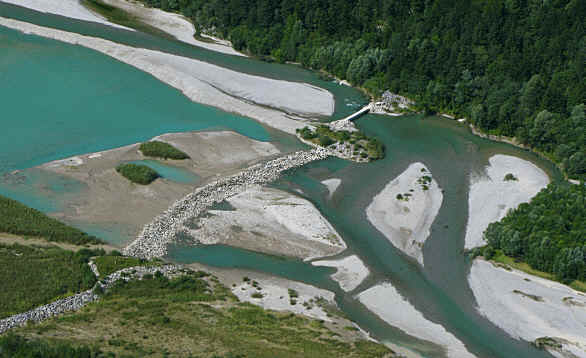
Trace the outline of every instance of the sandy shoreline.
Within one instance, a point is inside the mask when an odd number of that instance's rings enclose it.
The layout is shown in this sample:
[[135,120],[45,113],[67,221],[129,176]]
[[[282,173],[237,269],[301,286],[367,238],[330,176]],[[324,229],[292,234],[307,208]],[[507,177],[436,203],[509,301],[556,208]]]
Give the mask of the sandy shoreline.
[[[302,283],[279,278],[260,278],[254,277],[248,282],[242,282],[238,285],[232,288],[232,292],[242,301],[258,305],[266,309],[270,309],[278,311],[288,311],[331,322],[332,320],[324,309],[315,303],[319,298],[326,300],[328,304],[335,305],[334,298],[334,293],[326,290]],[[297,293],[296,297],[290,296],[289,290],[293,290]],[[251,297],[255,293],[262,295],[262,297]],[[253,286],[253,280],[258,282],[257,287]]]
[[128,30],[134,31],[135,30],[116,24],[112,23],[100,15],[89,10],[80,3],[79,0],[1,0],[0,2],[2,2],[28,8],[35,11],[53,14],[71,18],[79,20],[99,23]]
[[408,255],[416,259],[420,264],[424,264],[423,251],[423,246],[430,232],[431,226],[440,209],[443,199],[443,195],[437,183],[423,163],[413,163],[400,175],[388,183],[383,190],[374,197],[370,205],[366,208],[367,218],[393,245]]
[[[546,173],[530,162],[516,157],[504,155],[494,155],[489,160],[489,164],[482,175],[470,175],[469,204],[469,212],[465,240],[465,249],[471,249],[486,244],[483,238],[483,233],[491,222],[495,222],[503,218],[509,209],[516,208],[519,204],[527,202],[549,183],[549,179]],[[505,181],[504,176],[509,173],[513,174],[518,180]]]
[[194,38],[195,30],[194,25],[186,18],[179,14],[164,11],[160,9],[147,7],[143,4],[135,1],[117,0],[102,0],[105,4],[121,9],[134,16],[144,23],[159,29],[171,35],[180,41],[221,53],[238,56],[247,56],[232,48],[231,44],[227,41],[223,40],[218,40],[212,37],[209,37],[212,42],[200,41]]
[[[281,152],[271,143],[257,141],[231,131],[209,132],[199,132],[170,133],[157,136],[157,140],[167,142],[189,155],[191,159],[181,160],[160,160],[161,164],[192,173],[201,179],[196,183],[183,183],[161,178],[146,186],[133,184],[115,172],[115,168],[119,163],[146,159],[138,149],[139,143],[96,153],[89,153],[47,163],[32,169],[52,172],[74,179],[84,184],[85,189],[68,198],[64,205],[64,211],[55,215],[57,218],[83,227],[87,224],[91,226],[109,227],[113,225],[121,231],[119,234],[129,240],[135,237],[143,226],[170,206],[173,202],[191,192],[194,187],[215,179],[217,175],[229,175],[264,158],[269,158]],[[122,246],[124,242],[115,242],[117,246]]]
[[534,276],[515,270],[508,271],[484,260],[476,259],[472,265],[468,280],[477,302],[480,313],[515,338],[519,338],[532,342],[541,337],[547,337],[556,338],[563,347],[561,351],[550,350],[558,356],[571,357],[568,352],[580,357],[586,357],[586,295],[559,283]]
[[399,293],[390,283],[382,283],[362,292],[357,296],[360,302],[386,322],[417,338],[437,344],[445,348],[447,352],[447,356],[451,358],[463,358],[474,357],[466,348],[463,343],[450,333],[442,326],[427,319],[418,311],[404,298]]
[[369,270],[358,256],[354,255],[340,259],[332,260],[320,260],[311,262],[312,265],[319,266],[334,267],[338,271],[331,276],[334,281],[338,282],[341,288],[346,292],[351,291],[360,285],[369,274]]
[[251,187],[245,191],[227,199],[225,202],[231,206],[230,210],[208,210],[190,223],[187,233],[199,244],[224,244],[260,252],[282,256],[296,257],[305,260],[334,255],[346,249],[346,245],[338,233],[310,201],[278,189],[262,187]]
[[275,128],[294,135],[296,130],[306,125],[300,120],[314,116],[328,116],[333,113],[335,101],[332,94],[322,89],[306,84],[276,80],[244,74],[197,60],[150,50],[126,46],[105,40],[38,26],[23,22],[0,17],[0,25],[28,33],[86,47],[98,51],[137,68],[176,88],[193,101],[252,118]]

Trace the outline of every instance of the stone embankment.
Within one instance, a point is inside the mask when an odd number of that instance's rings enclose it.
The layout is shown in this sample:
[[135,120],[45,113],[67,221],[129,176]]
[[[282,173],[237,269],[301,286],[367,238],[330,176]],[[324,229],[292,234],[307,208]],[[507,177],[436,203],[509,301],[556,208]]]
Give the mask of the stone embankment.
[[167,255],[167,245],[173,241],[176,233],[182,231],[184,222],[189,219],[196,217],[215,203],[219,203],[228,198],[247,190],[248,186],[267,184],[277,179],[284,171],[307,164],[313,161],[325,159],[331,154],[324,148],[316,148],[309,151],[300,151],[260,164],[255,165],[229,177],[223,178],[198,189],[177,201],[167,210],[145,226],[139,236],[123,250],[125,255],[146,258],[161,257]]
[[149,274],[153,275],[158,271],[170,278],[182,274],[184,270],[181,266],[173,265],[166,265],[155,267],[141,267],[141,266],[126,268],[113,273],[99,282],[91,289],[79,293],[36,308],[32,310],[22,313],[0,320],[0,334],[12,328],[24,325],[29,321],[39,322],[60,314],[70,311],[77,310],[96,300],[100,297],[96,292],[96,288],[99,287],[104,291],[112,287],[116,281],[122,279],[126,281],[133,279],[142,279],[145,275]]

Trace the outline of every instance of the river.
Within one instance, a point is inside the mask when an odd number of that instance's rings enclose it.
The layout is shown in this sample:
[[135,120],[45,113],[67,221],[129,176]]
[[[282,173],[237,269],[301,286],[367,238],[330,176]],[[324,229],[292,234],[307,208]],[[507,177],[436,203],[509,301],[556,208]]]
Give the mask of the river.
[[[473,136],[466,127],[453,121],[418,116],[388,117],[368,114],[358,121],[358,126],[367,134],[377,136],[387,147],[386,159],[368,164],[351,163],[338,159],[330,159],[298,169],[279,180],[275,186],[288,191],[303,190],[303,196],[313,202],[344,238],[349,247],[348,252],[357,254],[370,269],[371,275],[356,292],[382,281],[391,281],[404,296],[429,319],[441,324],[465,344],[470,352],[480,357],[550,357],[546,353],[523,341],[514,340],[475,311],[473,295],[467,285],[468,259],[462,253],[467,216],[468,174],[486,164],[489,157],[497,153],[513,155],[530,160],[545,170],[554,179],[560,175],[551,164],[526,151]],[[296,147],[293,138],[262,126],[255,121],[191,102],[178,91],[158,81],[151,76],[94,51],[16,32],[0,27],[0,95],[3,100],[2,122],[5,135],[0,144],[0,174],[32,167],[55,159],[112,148],[144,140],[165,132],[227,128],[259,140],[272,141],[282,146]],[[36,12],[0,3],[0,16],[107,39],[129,45],[149,48],[202,60],[242,72],[291,81],[303,81],[329,90],[336,98],[335,112],[331,119],[342,118],[367,101],[358,90],[321,79],[316,73],[291,65],[271,64],[248,58],[224,55],[178,42],[143,34]],[[444,191],[444,201],[424,248],[426,268],[421,268],[395,248],[366,220],[365,209],[374,195],[414,161],[424,162]],[[347,315],[379,339],[407,347],[431,358],[442,355],[437,346],[416,339],[386,324],[364,308],[352,295],[341,291],[328,276],[332,270],[312,266],[300,261],[278,258],[223,246],[187,248],[178,246],[170,249],[170,259],[181,262],[199,262],[213,266],[247,268],[309,283],[335,292],[338,304]],[[58,177],[28,175],[17,182],[3,180],[0,184],[0,192],[46,212],[57,211],[64,195],[75,195],[77,183]],[[320,181],[331,177],[342,178],[342,185],[331,199]],[[108,239],[108,232],[98,227],[91,232],[102,233]]]

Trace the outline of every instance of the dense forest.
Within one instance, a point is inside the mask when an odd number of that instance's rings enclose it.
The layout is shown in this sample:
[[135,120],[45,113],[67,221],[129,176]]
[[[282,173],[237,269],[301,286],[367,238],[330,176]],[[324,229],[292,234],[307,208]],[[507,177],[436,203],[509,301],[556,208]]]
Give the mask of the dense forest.
[[0,232],[29,236],[41,237],[49,241],[64,242],[80,245],[91,244],[100,244],[102,241],[75,228],[66,225],[55,219],[49,217],[36,209],[30,208],[14,200],[0,196]]
[[141,0],[148,5],[182,13],[192,20],[198,32],[215,34],[231,40],[236,49],[281,61],[295,61],[313,69],[324,70],[364,88],[376,96],[386,89],[412,98],[423,108],[469,118],[474,125],[489,133],[516,137],[522,142],[544,153],[561,165],[571,178],[586,179],[586,128],[584,111],[586,43],[584,20],[586,16],[586,2],[579,0],[406,0]]
[[489,246],[483,250],[488,259],[494,253],[494,249],[502,250],[506,255],[523,260],[535,269],[553,274],[561,281],[567,283],[574,280],[586,281],[586,186],[552,183],[532,199],[530,203],[521,204],[517,209],[510,211],[504,219],[499,222],[490,224],[484,234]]

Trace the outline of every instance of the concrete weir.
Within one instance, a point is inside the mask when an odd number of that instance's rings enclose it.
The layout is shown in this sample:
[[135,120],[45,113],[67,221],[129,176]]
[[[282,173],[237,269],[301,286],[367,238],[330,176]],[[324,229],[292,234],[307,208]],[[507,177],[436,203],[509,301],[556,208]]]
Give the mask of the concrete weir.
[[161,257],[167,255],[167,245],[173,242],[176,233],[182,231],[185,221],[191,218],[196,217],[215,203],[219,203],[228,198],[245,191],[252,185],[261,185],[269,183],[277,179],[284,171],[307,164],[313,161],[325,159],[331,154],[325,148],[316,148],[309,151],[301,151],[280,157],[262,164],[257,164],[229,177],[223,178],[198,189],[177,201],[167,210],[145,226],[139,236],[124,249],[124,255],[147,258]]

